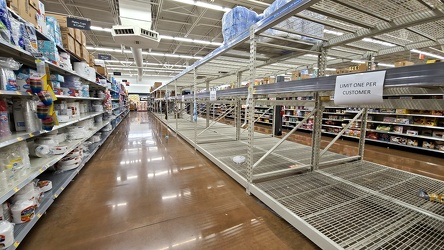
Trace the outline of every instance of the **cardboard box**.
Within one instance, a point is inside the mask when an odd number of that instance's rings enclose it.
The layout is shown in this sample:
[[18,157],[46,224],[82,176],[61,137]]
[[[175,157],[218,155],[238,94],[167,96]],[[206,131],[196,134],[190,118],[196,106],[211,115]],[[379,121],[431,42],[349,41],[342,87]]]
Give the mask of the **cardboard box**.
[[84,46],[86,46],[86,36],[84,32],[81,32],[81,44]]
[[35,26],[37,27],[38,25],[37,21],[38,9],[38,1],[32,0],[12,0],[10,3],[10,8],[13,10],[20,16],[25,20],[31,23]]
[[75,35],[75,29],[66,27],[60,27],[61,29],[62,34],[68,34],[72,36],[74,39]]
[[82,38],[82,34],[83,32],[79,29],[75,29],[75,37],[76,41],[80,43],[81,45]]
[[156,89],[162,85],[162,82],[155,82],[154,85],[154,89]]
[[107,69],[104,67],[100,66],[96,66],[94,67],[96,70],[96,72],[104,76],[107,76]]
[[95,57],[94,56],[90,54],[89,57],[89,65],[90,67],[94,67],[95,63]]
[[54,14],[48,14],[48,16],[52,16],[52,17],[56,18],[59,23],[59,25],[61,29],[63,28],[67,28],[67,16]]
[[409,61],[401,61],[399,62],[395,62],[395,67],[402,67],[414,65],[414,63]]
[[90,59],[89,58],[90,54],[89,56],[89,51],[87,50],[85,46],[82,45],[82,50],[81,48],[82,53],[81,57],[84,61],[89,63]]
[[81,44],[77,41],[75,41],[75,55],[80,58],[81,58],[82,50],[81,52],[82,48]]
[[68,34],[62,34],[62,39],[64,48],[70,52],[75,54],[75,48],[76,44],[75,43],[75,39],[71,36]]

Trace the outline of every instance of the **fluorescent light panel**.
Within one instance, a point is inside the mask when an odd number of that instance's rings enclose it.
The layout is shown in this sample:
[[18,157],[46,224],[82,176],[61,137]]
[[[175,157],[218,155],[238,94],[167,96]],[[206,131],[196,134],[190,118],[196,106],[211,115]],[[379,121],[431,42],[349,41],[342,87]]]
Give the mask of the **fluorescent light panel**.
[[444,60],[444,57],[431,53],[427,52],[414,49],[412,49],[411,52],[419,54],[422,54],[426,56],[432,57],[438,59]]
[[227,12],[231,10],[230,8],[224,7],[217,5],[212,4],[201,1],[189,0],[174,0],[174,1],[187,4],[193,5],[209,9],[216,10],[220,11]]
[[160,38],[163,39],[168,40],[172,40],[186,42],[194,43],[199,44],[212,45],[217,46],[221,46],[223,43],[209,41],[194,39],[181,37],[177,37],[162,35],[160,35]]
[[[171,67],[183,68],[187,68],[189,66],[184,65],[166,64],[154,63],[144,62],[143,65],[158,66],[163,66],[168,68]],[[110,60],[105,60],[104,62],[111,66],[120,66],[118,65],[113,65],[109,63],[129,64],[135,64],[135,62],[133,61],[128,61]],[[102,61],[104,60],[95,59],[95,61]]]
[[[201,59],[204,57],[194,56],[185,55],[175,54],[170,54],[158,52],[151,52],[143,51],[142,54],[145,55],[159,56],[168,57],[182,58],[193,59]],[[118,53],[122,51],[121,49],[104,48],[100,47],[95,47],[87,46],[86,48],[89,50],[103,51],[106,52],[114,52]],[[128,54],[132,54],[131,50],[124,50],[123,52]]]

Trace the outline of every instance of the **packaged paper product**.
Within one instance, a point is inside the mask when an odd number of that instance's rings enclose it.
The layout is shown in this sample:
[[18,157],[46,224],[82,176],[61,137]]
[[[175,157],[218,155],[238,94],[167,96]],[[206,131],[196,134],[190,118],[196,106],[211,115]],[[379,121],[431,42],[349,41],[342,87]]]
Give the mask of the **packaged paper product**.
[[11,135],[11,131],[9,126],[9,122],[8,107],[6,101],[2,99],[0,99],[0,138],[9,136]]
[[5,249],[11,246],[12,246],[15,241],[14,236],[14,225],[11,223],[7,221],[0,221],[0,249]]
[[2,158],[0,162],[0,172],[5,172],[8,185],[13,183],[27,174],[30,167],[29,151],[27,145],[25,141],[22,141],[6,147],[0,149],[0,155],[2,155]]
[[253,11],[241,6],[237,6],[228,12],[224,14],[222,21],[222,30],[225,42],[229,41],[243,33],[248,31],[251,25],[255,24],[259,18],[256,12]]
[[58,55],[58,50],[56,46],[55,42],[51,41],[38,40],[38,51],[44,54],[42,55],[53,63],[57,65],[60,60],[59,53]]
[[13,205],[11,209],[13,220],[14,223],[19,224],[29,222],[34,218],[36,210],[36,205],[34,202],[27,200],[21,200],[19,201],[18,201]]
[[61,32],[60,26],[58,21],[55,17],[49,16],[47,16],[46,19],[46,23],[48,31],[48,32],[50,36],[56,44],[63,47]]
[[21,48],[21,49],[25,49],[24,36],[25,32],[26,32],[25,28],[24,23],[21,22],[15,19],[16,18],[12,18],[10,19],[11,27],[11,39],[13,44]]
[[24,38],[25,46],[25,50],[32,53],[37,52],[38,52],[38,45],[36,33],[34,26],[34,25],[28,22],[26,22],[25,25],[25,31],[26,29],[25,36],[25,40]]
[[2,204],[0,204],[0,221],[6,221],[11,222],[12,220],[12,218],[10,204],[9,202],[5,202]]
[[11,41],[11,37],[10,32],[11,30],[10,15],[7,7],[6,0],[0,0],[0,39],[7,43],[10,43]]
[[16,91],[18,90],[17,81],[16,77],[13,71],[13,70],[17,70],[19,69],[21,65],[17,62],[11,58],[0,57],[0,90]]

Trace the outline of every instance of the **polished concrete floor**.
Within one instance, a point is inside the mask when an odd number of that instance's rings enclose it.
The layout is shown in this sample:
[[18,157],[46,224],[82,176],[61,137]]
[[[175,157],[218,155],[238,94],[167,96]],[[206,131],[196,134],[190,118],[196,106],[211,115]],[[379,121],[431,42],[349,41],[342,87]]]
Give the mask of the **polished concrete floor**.
[[166,129],[155,117],[147,113],[130,113],[129,118],[125,119],[104,145],[75,179],[53,204],[20,245],[19,249],[42,250],[92,249],[96,250],[129,249],[313,249],[317,248],[302,235],[255,198],[247,195],[242,187],[203,156],[196,152],[185,142]]

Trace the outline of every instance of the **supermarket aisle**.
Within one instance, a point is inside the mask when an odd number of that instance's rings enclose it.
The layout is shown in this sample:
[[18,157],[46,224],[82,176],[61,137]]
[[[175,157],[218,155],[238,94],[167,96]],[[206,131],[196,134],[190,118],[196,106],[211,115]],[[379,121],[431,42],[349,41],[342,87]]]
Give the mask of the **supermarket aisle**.
[[36,250],[69,249],[200,249],[315,249],[316,247],[301,234],[271,212],[254,197],[246,195],[245,190],[227,175],[188,145],[171,133],[153,116],[147,113],[131,113],[75,180],[55,202],[37,224],[19,248]]

